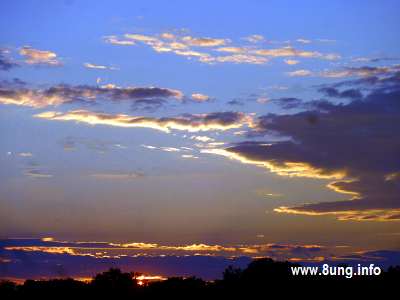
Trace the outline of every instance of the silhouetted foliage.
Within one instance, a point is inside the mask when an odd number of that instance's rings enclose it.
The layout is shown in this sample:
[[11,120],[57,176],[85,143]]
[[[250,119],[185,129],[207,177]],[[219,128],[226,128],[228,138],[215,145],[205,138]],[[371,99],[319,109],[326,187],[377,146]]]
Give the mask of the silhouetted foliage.
[[137,285],[136,281],[133,277],[131,273],[123,273],[120,269],[112,268],[105,272],[96,275],[92,281],[91,285],[94,289],[106,291],[125,291],[134,289]]
[[[77,297],[102,298],[106,296],[112,299],[127,298],[146,299],[172,297],[181,297],[188,299],[210,297],[233,298],[237,296],[245,299],[249,298],[250,293],[256,292],[262,295],[269,293],[271,288],[285,287],[279,290],[281,294],[294,293],[306,288],[312,290],[317,286],[325,288],[326,292],[336,292],[345,288],[347,293],[351,291],[370,291],[374,290],[380,294],[384,291],[395,289],[400,282],[400,266],[393,266],[378,276],[355,276],[350,279],[343,276],[292,276],[291,267],[301,266],[288,262],[273,261],[272,259],[265,258],[252,261],[244,270],[230,266],[222,273],[224,279],[207,282],[195,277],[172,277],[162,281],[150,282],[139,286],[136,279],[139,273],[125,273],[118,269],[112,269],[96,275],[91,282],[86,283],[72,279],[32,280],[26,280],[23,284],[19,285],[9,281],[0,281],[0,299],[48,297],[54,298]],[[341,265],[344,269],[349,266]]]

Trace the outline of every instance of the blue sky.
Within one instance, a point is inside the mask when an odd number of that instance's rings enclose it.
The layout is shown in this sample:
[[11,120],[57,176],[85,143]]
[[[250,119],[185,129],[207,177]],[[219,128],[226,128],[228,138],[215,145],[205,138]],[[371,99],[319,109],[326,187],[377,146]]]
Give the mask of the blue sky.
[[[265,254],[257,245],[318,245],[332,248],[345,246],[348,251],[399,250],[398,223],[400,219],[398,142],[400,49],[398,34],[399,1],[328,1],[265,1],[203,1],[189,4],[185,1],[5,1],[0,4],[0,133],[2,137],[0,143],[0,235],[5,238],[32,238],[32,246],[43,237],[51,237],[59,241],[91,241],[156,243],[160,245],[247,245],[255,256]],[[293,258],[295,254],[289,251],[285,257]]]

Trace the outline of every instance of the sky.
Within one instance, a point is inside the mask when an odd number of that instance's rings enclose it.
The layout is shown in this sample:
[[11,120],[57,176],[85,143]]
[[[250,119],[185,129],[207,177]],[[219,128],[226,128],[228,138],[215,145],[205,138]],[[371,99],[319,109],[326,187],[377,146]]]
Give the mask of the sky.
[[246,265],[251,258],[264,256],[308,263],[374,261],[385,266],[400,262],[400,55],[398,1],[326,1],[322,7],[319,1],[202,1],[189,4],[185,1],[1,1],[0,12],[0,277],[16,278],[64,276],[89,276],[109,265],[161,275],[196,275],[215,279],[228,264]]

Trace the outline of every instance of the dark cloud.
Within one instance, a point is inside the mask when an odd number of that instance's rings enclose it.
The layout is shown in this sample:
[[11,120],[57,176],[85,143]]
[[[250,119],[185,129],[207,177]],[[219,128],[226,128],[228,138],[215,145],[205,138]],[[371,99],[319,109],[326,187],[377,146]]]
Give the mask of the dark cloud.
[[228,105],[237,105],[241,106],[245,104],[244,103],[236,99],[234,99],[227,102]]
[[197,276],[207,280],[221,278],[223,270],[230,265],[243,268],[252,261],[252,257],[267,256],[277,260],[290,260],[308,265],[328,263],[333,266],[342,263],[347,263],[351,265],[372,263],[383,268],[400,263],[399,251],[368,251],[354,253],[351,249],[313,245],[272,244],[254,245],[241,245],[226,247],[216,245],[212,246],[202,244],[183,246],[165,246],[157,244],[136,243],[124,244],[116,244],[104,242],[80,242],[56,241],[50,238],[43,239],[10,239],[0,240],[0,278],[17,278],[21,279],[32,278],[77,277],[90,277],[111,267],[118,267],[125,271],[133,271],[151,275],[172,276]]
[[319,89],[319,91],[329,97],[335,98],[354,99],[359,99],[363,96],[359,89],[348,89],[343,91],[339,91],[337,88],[331,87],[326,87]]
[[336,78],[351,77],[364,77],[379,76],[396,72],[400,71],[400,65],[393,65],[391,66],[372,66],[350,67],[346,67],[342,69],[338,70],[329,70],[321,72],[321,76],[326,77]]
[[279,106],[284,109],[290,109],[297,108],[303,104],[303,101],[300,99],[292,97],[284,97],[282,98],[272,99],[271,102]]
[[152,87],[129,87],[123,88],[112,85],[100,86],[79,85],[75,86],[64,84],[55,85],[45,89],[38,89],[2,84],[0,87],[0,103],[35,107],[39,108],[54,105],[79,102],[94,103],[101,100],[120,101],[131,103],[134,108],[157,108],[166,103],[167,99],[172,98],[179,100],[183,97],[181,91],[166,88]]
[[[351,195],[348,200],[335,202],[325,202],[289,207],[281,207],[275,211],[283,212],[315,215],[322,214],[335,214],[341,219],[366,220],[399,220],[400,206],[400,138],[400,85],[393,85],[393,75],[389,85],[382,84],[364,97],[360,98],[361,93],[355,89],[346,93],[359,99],[346,104],[336,104],[321,100],[307,103],[309,108],[301,112],[289,115],[279,115],[271,114],[259,117],[251,134],[262,135],[272,133],[288,138],[287,140],[270,144],[266,142],[247,142],[237,144],[225,150],[241,158],[256,162],[262,162],[273,171],[283,175],[335,179],[327,186],[338,192]],[[324,89],[326,92],[341,96],[341,91]]]

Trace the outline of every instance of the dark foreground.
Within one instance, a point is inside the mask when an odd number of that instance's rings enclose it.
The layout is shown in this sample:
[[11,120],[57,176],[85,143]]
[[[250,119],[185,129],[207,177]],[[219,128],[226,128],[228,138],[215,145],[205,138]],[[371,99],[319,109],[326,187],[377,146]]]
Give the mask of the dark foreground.
[[140,274],[134,273],[123,273],[118,269],[114,269],[98,274],[88,283],[70,279],[36,280],[26,280],[23,284],[19,285],[9,281],[0,281],[0,299],[22,298],[26,299],[37,298],[51,298],[55,299],[66,298],[80,299],[84,297],[90,298],[131,299],[145,299],[177,297],[186,299],[214,297],[218,296],[224,299],[228,296],[232,298],[240,297],[246,299],[255,297],[245,297],[257,292],[259,299],[267,299],[272,293],[280,295],[290,294],[326,297],[333,293],[345,296],[350,292],[362,294],[369,291],[377,293],[381,297],[388,293],[397,293],[400,283],[400,266],[390,268],[378,276],[355,276],[351,279],[344,276],[292,276],[291,267],[299,265],[287,262],[276,262],[270,259],[259,259],[253,261],[245,270],[228,267],[223,274],[223,279],[207,282],[195,277],[186,278],[174,277],[162,281],[152,282],[138,282],[135,278]]

